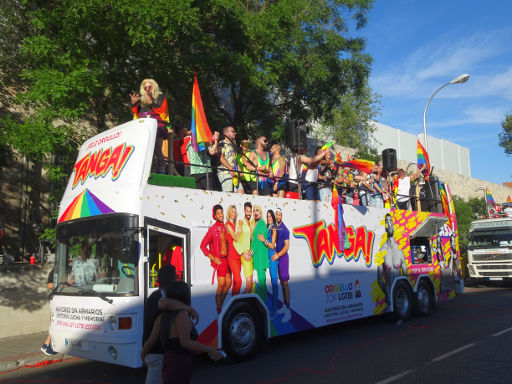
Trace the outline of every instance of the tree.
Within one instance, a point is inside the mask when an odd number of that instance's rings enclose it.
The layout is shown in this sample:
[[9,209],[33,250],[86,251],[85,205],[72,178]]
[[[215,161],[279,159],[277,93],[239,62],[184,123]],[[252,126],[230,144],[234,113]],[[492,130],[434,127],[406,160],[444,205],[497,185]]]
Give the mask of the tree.
[[467,201],[460,197],[454,195],[453,198],[457,220],[460,250],[466,256],[468,244],[468,237],[470,225],[476,218],[476,215],[486,215],[485,201],[481,198],[472,198]]
[[[338,144],[348,147],[356,149],[362,154],[366,154],[373,155],[373,143],[370,136],[373,133],[374,129],[370,122],[376,118],[380,110],[380,96],[373,93],[369,87],[365,86],[359,93],[348,92],[341,97],[341,105],[333,111],[332,117],[326,121],[326,131],[329,132],[329,136],[335,139]],[[365,157],[369,159],[375,156]]]
[[508,155],[512,154],[512,114],[507,114],[504,121],[501,123],[502,131],[499,135],[499,145],[504,148],[505,153]]
[[[52,153],[72,153],[85,136],[103,131],[110,125],[131,119],[128,94],[138,90],[141,79],[149,77],[156,79],[168,98],[172,123],[189,122],[193,73],[197,72],[207,116],[213,128],[218,130],[227,124],[235,125],[242,138],[263,133],[282,137],[285,131],[283,121],[289,118],[306,121],[331,119],[337,109],[364,108],[371,57],[365,53],[365,42],[361,35],[372,0],[281,0],[277,1],[189,0],[139,0],[135,3],[124,0],[15,0],[11,2],[1,1],[5,12],[0,17],[0,34],[3,44],[0,54],[0,71],[3,83],[13,85],[12,93],[17,95],[14,104],[22,107],[23,113],[15,114],[11,111],[0,120],[1,140],[35,162],[41,162]],[[349,95],[355,102],[345,102]]]

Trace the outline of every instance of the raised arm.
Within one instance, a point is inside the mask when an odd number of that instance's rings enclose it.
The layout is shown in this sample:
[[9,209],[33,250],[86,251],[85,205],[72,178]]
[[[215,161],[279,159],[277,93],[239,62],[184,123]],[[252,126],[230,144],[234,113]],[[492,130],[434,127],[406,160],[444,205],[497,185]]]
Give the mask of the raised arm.
[[426,168],[425,164],[422,164],[422,166],[416,170],[417,171],[410,176],[410,180],[413,181],[418,178],[421,172]]

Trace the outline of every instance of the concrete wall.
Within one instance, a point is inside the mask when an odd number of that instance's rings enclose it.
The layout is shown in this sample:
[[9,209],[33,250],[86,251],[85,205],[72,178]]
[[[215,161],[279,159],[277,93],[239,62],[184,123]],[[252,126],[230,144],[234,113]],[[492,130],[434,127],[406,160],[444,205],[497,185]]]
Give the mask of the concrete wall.
[[[474,189],[481,187],[488,187],[496,203],[501,203],[505,202],[508,196],[512,196],[512,188],[507,186],[501,185],[478,179],[465,176],[444,170],[438,169],[434,169],[434,174],[449,185],[452,195],[456,195],[466,200],[475,197],[484,199],[484,195],[482,191],[475,192]],[[410,162],[399,160],[398,163],[398,167],[406,169]],[[416,169],[416,163],[414,160],[414,164],[409,167],[409,173]]]
[[[18,265],[0,266],[0,338],[30,334],[48,331],[50,320],[49,302],[47,286],[47,281],[48,275],[53,266],[49,264],[42,267],[38,265]],[[45,340],[41,340],[42,345]]]
[[[444,170],[456,174],[471,177],[470,160],[469,148],[438,138],[428,136],[428,149],[430,164],[436,169]],[[376,148],[380,154],[384,148],[394,148],[397,152],[397,158],[405,161],[417,163],[417,142],[418,136],[400,130],[377,122],[371,122],[375,129],[373,136],[375,149]]]

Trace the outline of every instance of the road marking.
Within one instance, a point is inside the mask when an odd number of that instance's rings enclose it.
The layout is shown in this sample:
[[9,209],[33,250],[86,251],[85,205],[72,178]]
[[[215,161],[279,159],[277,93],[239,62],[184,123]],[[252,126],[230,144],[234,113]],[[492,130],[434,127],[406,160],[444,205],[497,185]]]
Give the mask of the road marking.
[[511,327],[509,328],[508,328],[499,332],[493,334],[490,336],[495,336],[493,337],[499,336],[510,331],[512,331],[512,327]]
[[475,343],[472,343],[465,345],[449,352],[435,358],[434,358],[427,363],[425,364],[427,365],[433,363],[438,362],[446,358],[456,354],[472,347],[477,344]]
[[402,372],[398,374],[387,378],[383,380],[377,382],[376,384],[387,384],[402,378],[414,372],[413,368]]

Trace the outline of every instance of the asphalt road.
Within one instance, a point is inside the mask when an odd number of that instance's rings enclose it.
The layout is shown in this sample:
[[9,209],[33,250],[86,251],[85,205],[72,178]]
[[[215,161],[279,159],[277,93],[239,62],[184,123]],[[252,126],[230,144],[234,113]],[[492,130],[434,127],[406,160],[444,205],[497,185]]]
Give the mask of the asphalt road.
[[[384,316],[354,321],[317,330],[271,340],[260,354],[252,360],[243,364],[213,363],[205,358],[198,358],[192,383],[269,383],[445,383],[512,383],[512,286],[467,286],[464,295],[437,306],[437,311],[427,318],[414,318],[399,325]],[[24,368],[0,377],[0,383],[88,383],[92,384],[109,383],[144,383],[144,371],[78,359],[40,368]]]

